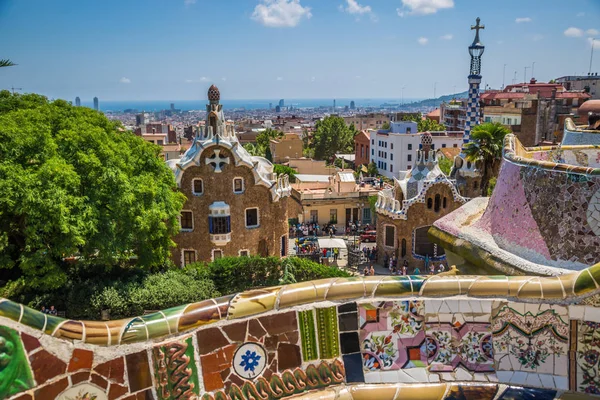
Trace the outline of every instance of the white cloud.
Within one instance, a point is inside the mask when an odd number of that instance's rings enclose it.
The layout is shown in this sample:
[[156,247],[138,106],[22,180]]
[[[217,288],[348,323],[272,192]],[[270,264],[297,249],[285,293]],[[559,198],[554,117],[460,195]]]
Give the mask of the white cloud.
[[517,23],[525,23],[530,22],[533,20],[529,17],[519,17],[521,18],[516,18],[515,21]]
[[544,37],[543,35],[539,34],[534,34],[532,38],[533,41],[539,41],[543,39]]
[[343,9],[342,10],[350,14],[359,14],[359,15],[371,13],[372,11],[371,7],[369,6],[363,6],[359,4],[356,0],[346,0],[347,4],[347,7],[339,6]]
[[453,35],[451,34],[448,34],[441,36],[440,39],[445,40],[451,40],[453,39]]
[[186,79],[185,82],[188,83],[198,83],[207,82],[211,80],[209,77],[202,77],[198,79]]
[[315,76],[311,77],[310,81],[313,82],[315,82],[316,78],[314,77]]
[[568,37],[579,37],[583,36],[583,30],[575,27],[570,27],[564,31],[564,35]]
[[420,45],[426,45],[428,43],[428,39],[429,38],[421,37],[417,40]]
[[222,77],[221,79],[222,81],[226,81],[228,79],[226,77]]
[[596,36],[600,34],[600,32],[596,29],[589,29],[585,31],[588,36]]
[[131,81],[129,78],[123,77],[120,79],[120,83],[128,84],[132,82]]
[[357,75],[356,77],[355,75],[355,79],[361,79],[361,76]]
[[309,7],[304,7],[300,4],[300,0],[263,0],[255,8],[251,18],[265,26],[270,27],[294,27],[298,25],[303,18],[310,19],[312,15]]
[[276,80],[279,81],[283,81],[283,78],[281,77],[277,77]]
[[500,45],[504,43],[504,41],[502,40],[498,40],[497,43],[498,44]]
[[580,12],[575,15],[578,17],[584,17],[585,15],[585,13],[584,12]]
[[442,9],[453,8],[454,6],[454,0],[402,0],[403,8],[397,8],[397,12],[400,17],[406,16],[406,12],[403,10],[408,10],[407,14],[422,15],[433,14]]
[[195,4],[197,0],[184,0],[184,4],[185,6],[189,6]]
[[588,38],[587,40],[591,48],[592,44],[594,48],[595,49],[600,49],[600,40],[596,39],[595,41],[593,38]]

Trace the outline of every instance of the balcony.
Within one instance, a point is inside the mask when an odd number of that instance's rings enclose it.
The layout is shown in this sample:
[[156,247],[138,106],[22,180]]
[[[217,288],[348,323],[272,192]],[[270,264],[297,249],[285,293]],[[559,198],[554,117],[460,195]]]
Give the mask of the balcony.
[[228,234],[210,234],[210,239],[212,243],[218,246],[222,246],[225,245],[231,241],[231,233],[226,233]]

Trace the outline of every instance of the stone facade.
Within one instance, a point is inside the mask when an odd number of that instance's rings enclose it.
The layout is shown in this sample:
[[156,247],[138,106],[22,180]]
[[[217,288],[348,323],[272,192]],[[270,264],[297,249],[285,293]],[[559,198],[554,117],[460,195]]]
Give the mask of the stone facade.
[[177,265],[183,265],[196,261],[209,261],[222,256],[259,255],[264,256],[287,256],[288,214],[288,202],[291,191],[287,176],[277,177],[273,172],[273,165],[263,157],[251,157],[237,141],[232,124],[226,122],[214,88],[209,91],[210,103],[207,107],[207,119],[204,131],[198,134],[192,146],[181,159],[168,162],[175,174],[178,187],[187,199],[182,211],[180,233],[174,237],[177,247],[172,253],[172,260]]

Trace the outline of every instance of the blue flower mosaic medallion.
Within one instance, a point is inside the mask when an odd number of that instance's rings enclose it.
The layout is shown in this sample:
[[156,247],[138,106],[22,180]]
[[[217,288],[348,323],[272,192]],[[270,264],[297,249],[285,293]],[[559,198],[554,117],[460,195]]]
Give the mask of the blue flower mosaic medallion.
[[259,343],[247,342],[239,347],[234,354],[233,365],[235,373],[241,377],[247,379],[252,379],[258,376],[262,373],[266,366],[267,359],[265,350]]

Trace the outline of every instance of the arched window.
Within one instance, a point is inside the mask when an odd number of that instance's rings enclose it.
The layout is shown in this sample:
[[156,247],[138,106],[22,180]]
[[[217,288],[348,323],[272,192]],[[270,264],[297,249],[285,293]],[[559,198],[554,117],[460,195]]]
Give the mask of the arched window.
[[443,206],[441,206],[445,209],[447,206],[447,199],[445,196],[443,199]]
[[472,165],[470,161],[468,161],[467,164],[467,168],[470,169],[471,169],[471,165]]
[[406,255],[406,239],[402,239],[401,244],[401,257],[405,257]]
[[435,197],[434,206],[434,210],[435,212],[439,212],[441,204],[441,196],[438,194],[436,194]]
[[427,208],[430,209],[432,208],[433,203],[432,198],[428,198],[427,201]]
[[413,253],[419,256],[423,257],[428,256],[431,260],[431,258],[438,257],[444,255],[444,251],[443,248],[437,246],[430,241],[427,233],[431,226],[426,226],[415,229],[413,233]]
[[478,181],[474,181],[473,185],[473,189],[476,190],[478,189]]

